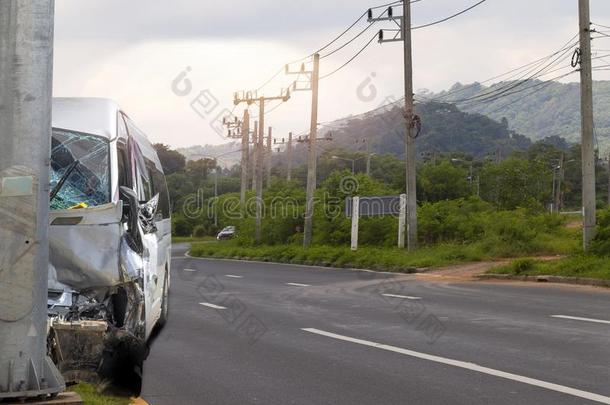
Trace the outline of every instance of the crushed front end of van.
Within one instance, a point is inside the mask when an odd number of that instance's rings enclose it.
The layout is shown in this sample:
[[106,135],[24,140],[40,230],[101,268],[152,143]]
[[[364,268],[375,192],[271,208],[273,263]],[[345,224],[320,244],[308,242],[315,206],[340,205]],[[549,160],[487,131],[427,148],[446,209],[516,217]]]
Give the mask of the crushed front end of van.
[[171,220],[169,216],[169,199],[162,169],[154,148],[112,101],[100,99],[54,99],[51,159],[48,302],[48,352],[67,381],[91,381],[110,380],[128,388],[139,390],[143,363],[148,353],[147,342],[155,326],[163,323],[167,317],[167,300],[169,288],[169,260],[171,256]]
[[49,348],[51,357],[68,380],[96,380],[98,376],[105,378],[113,378],[128,365],[139,366],[146,356],[145,289],[144,272],[147,252],[140,253],[128,233],[122,230],[123,203],[119,202],[97,207],[77,210],[55,211],[51,212],[49,290],[48,306],[49,320]]

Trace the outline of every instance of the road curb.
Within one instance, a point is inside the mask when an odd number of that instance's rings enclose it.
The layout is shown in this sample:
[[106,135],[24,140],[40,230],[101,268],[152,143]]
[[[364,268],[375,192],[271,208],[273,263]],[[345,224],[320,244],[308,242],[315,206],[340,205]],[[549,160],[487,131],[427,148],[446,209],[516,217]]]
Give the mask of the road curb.
[[325,266],[313,264],[280,262],[276,261],[253,260],[246,258],[227,258],[208,256],[199,257],[190,255],[190,250],[184,254],[184,258],[192,259],[211,260],[215,260],[252,263],[263,264],[270,264],[286,266],[306,267],[330,270],[336,269],[337,270],[347,270],[356,272],[385,274],[392,275],[415,275],[429,270],[429,268],[414,268],[402,271],[396,270],[398,271],[377,270],[360,268],[344,267]]
[[484,274],[475,276],[481,280],[511,280],[516,281],[539,282],[537,283],[544,282],[566,284],[602,287],[606,288],[610,288],[610,280],[605,280],[586,278],[579,278],[559,276],[547,275],[534,276],[522,275],[491,274],[490,274]]

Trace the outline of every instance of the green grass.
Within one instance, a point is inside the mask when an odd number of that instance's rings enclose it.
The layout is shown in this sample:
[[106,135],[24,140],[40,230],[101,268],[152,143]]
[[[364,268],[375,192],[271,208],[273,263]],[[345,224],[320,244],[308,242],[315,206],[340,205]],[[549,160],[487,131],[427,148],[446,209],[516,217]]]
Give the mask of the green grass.
[[69,388],[80,395],[85,405],[127,405],[131,403],[130,399],[125,397],[109,396],[102,394],[99,389],[93,385],[86,383],[80,383],[72,387]]
[[610,280],[610,258],[599,257],[590,255],[579,254],[562,259],[553,261],[542,261],[529,258],[518,259],[508,265],[495,268],[489,271],[490,274],[525,275],[537,276],[544,275]]
[[512,244],[497,240],[491,239],[469,244],[441,244],[424,247],[414,252],[396,248],[364,246],[353,252],[346,246],[317,245],[307,249],[295,244],[283,245],[241,246],[238,241],[225,241],[221,243],[193,243],[191,250],[192,256],[240,259],[299,264],[406,272],[411,272],[418,268],[435,267],[502,258],[542,255],[571,254],[579,251],[580,245],[578,230],[561,228],[555,232],[537,235],[529,244]]
[[417,268],[434,267],[489,259],[480,246],[469,245],[442,245],[421,249],[416,252],[410,253],[403,249],[366,247],[359,248],[357,252],[352,252],[349,247],[319,246],[313,246],[307,250],[297,245],[286,245],[247,247],[239,246],[233,241],[220,244],[194,244],[191,249],[192,256],[254,260],[285,263],[316,265],[335,267],[358,268],[407,272],[412,272]]

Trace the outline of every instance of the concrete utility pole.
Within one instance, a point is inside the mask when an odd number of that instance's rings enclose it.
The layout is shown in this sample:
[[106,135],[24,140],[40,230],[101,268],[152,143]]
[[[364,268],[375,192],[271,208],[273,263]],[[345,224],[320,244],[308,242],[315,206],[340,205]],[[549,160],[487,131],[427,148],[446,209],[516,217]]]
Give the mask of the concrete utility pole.
[[579,0],[580,58],[581,102],[581,119],[582,177],[583,221],[583,247],[586,252],[595,235],[596,217],[595,159],[594,132],[593,120],[592,67],[591,52],[590,13],[589,0]]
[[254,233],[254,239],[256,243],[260,243],[261,241],[263,218],[263,161],[265,157],[264,152],[265,144],[265,100],[262,96],[259,100],[259,105],[258,138],[256,145],[256,168],[255,172],[256,182],[256,221]]
[[256,176],[256,208],[255,231],[255,243],[261,243],[262,227],[263,201],[262,199],[263,195],[263,178],[264,144],[264,121],[265,101],[262,96],[259,100],[259,124],[258,133],[259,133],[257,145]]
[[413,132],[415,125],[413,106],[413,84],[412,53],[411,26],[411,1],[403,1],[403,16],[394,16],[392,7],[389,7],[385,13],[386,17],[373,18],[373,11],[369,8],[368,15],[368,22],[383,21],[392,21],[400,25],[400,38],[397,33],[393,38],[384,38],[384,29],[379,32],[379,43],[402,41],[403,45],[405,101],[405,113],[404,111],[406,129],[405,142],[406,174],[407,214],[407,244],[409,252],[417,249],[417,202],[416,179],[416,153],[415,136]]
[[258,150],[257,152],[258,144],[258,121],[254,121],[253,142],[253,156],[251,168],[252,172],[252,179],[251,190],[254,191],[256,190],[256,163],[258,160]]
[[249,124],[250,118],[248,109],[245,109],[244,114],[242,125],[242,145],[241,168],[241,178],[240,199],[240,203],[242,210],[245,210],[246,196],[248,181],[249,152],[250,138],[250,128]]
[[287,152],[287,180],[291,182],[292,176],[292,152],[293,154],[292,145],[293,133],[291,132],[290,131],[288,139]]
[[401,26],[404,49],[405,100],[406,140],[406,173],[407,179],[406,183],[407,205],[407,244],[410,251],[417,249],[417,205],[416,182],[416,151],[415,138],[413,132],[413,89],[412,53],[411,30],[411,6],[410,1],[403,1],[403,22]]
[[312,236],[314,205],[314,196],[316,188],[317,156],[317,151],[316,147],[317,139],[317,130],[319,78],[319,69],[320,55],[316,53],[313,58],[313,70],[311,74],[312,105],[311,110],[311,118],[309,139],[308,166],[306,193],[306,209],[304,223],[304,237],[303,244],[305,248],[311,246]]
[[266,149],[266,159],[265,163],[266,167],[266,184],[267,188],[269,188],[271,184],[271,176],[272,154],[272,129],[271,125],[268,129],[268,133]]
[[49,171],[51,124],[54,0],[2,0],[0,4],[0,219],[0,322],[0,400],[44,397],[65,391],[65,384],[60,374],[47,355],[47,292],[49,257],[48,227],[49,221]]
[[263,165],[265,156],[264,147],[265,104],[267,101],[280,100],[286,102],[290,97],[290,89],[285,89],[280,96],[270,97],[256,96],[256,92],[234,93],[234,104],[237,105],[244,102],[249,105],[258,102],[259,106],[258,139],[256,144],[255,153],[256,156],[255,178],[254,184],[256,193],[256,214],[255,237],[256,243],[260,243],[261,239],[262,218],[263,208],[262,194],[263,182]]
[[294,83],[294,91],[312,91],[312,102],[310,130],[308,144],[308,166],[306,196],[306,208],[304,222],[304,231],[303,246],[308,248],[311,244],[312,236],[314,205],[314,195],[316,188],[316,176],[317,154],[316,141],[317,143],[317,130],[319,75],[320,54],[313,54],[313,69],[307,72],[303,63],[299,71],[294,72],[290,71],[290,67],[286,64],[286,74],[304,76],[309,78],[309,88],[297,88],[297,82]]

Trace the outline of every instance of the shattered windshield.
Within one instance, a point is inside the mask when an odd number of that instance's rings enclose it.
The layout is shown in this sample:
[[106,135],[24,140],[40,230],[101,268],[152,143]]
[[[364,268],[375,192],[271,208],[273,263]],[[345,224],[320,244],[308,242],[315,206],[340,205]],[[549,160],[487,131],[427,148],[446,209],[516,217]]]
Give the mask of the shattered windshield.
[[50,208],[54,210],[80,208],[85,208],[110,203],[109,167],[109,142],[105,138],[59,129],[53,129],[52,138],[50,185],[51,195]]

